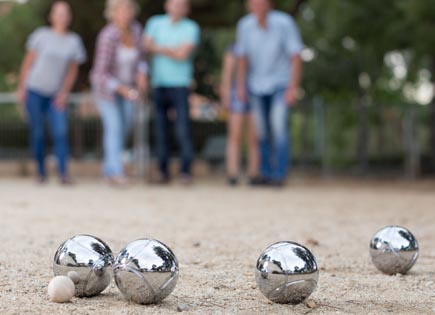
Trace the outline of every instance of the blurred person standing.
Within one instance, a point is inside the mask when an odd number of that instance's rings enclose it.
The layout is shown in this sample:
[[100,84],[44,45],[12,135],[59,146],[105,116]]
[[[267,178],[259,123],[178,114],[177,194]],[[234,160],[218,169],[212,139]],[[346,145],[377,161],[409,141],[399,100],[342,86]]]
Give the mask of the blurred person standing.
[[166,14],[152,17],[148,22],[144,30],[145,46],[148,53],[152,55],[151,73],[153,92],[153,99],[155,107],[155,136],[160,173],[157,183],[162,184],[170,183],[169,158],[170,153],[168,147],[169,111],[176,109],[175,133],[181,153],[181,179],[183,184],[191,184],[191,166],[194,154],[193,150],[189,109],[189,91],[193,81],[193,53],[199,42],[200,32],[199,26],[193,21],[187,18],[190,8],[189,0],[167,0],[165,6]]
[[222,105],[228,110],[230,115],[228,121],[228,136],[226,154],[228,183],[231,187],[239,184],[240,168],[240,153],[244,131],[244,124],[247,123],[248,157],[249,163],[248,167],[249,185],[256,185],[261,182],[258,176],[259,168],[259,160],[258,145],[255,127],[255,123],[251,112],[251,108],[248,101],[242,103],[237,96],[237,86],[236,82],[237,58],[235,51],[235,46],[231,45],[226,51],[223,60],[223,67],[220,93]]
[[68,155],[67,98],[76,80],[80,63],[86,62],[86,52],[80,37],[69,30],[72,19],[71,5],[64,1],[55,1],[51,7],[48,20],[50,25],[38,28],[30,36],[27,42],[27,52],[22,63],[18,93],[19,102],[26,107],[30,128],[30,143],[37,166],[38,180],[41,184],[47,181],[47,172],[45,162],[45,146],[44,131],[45,119],[49,122],[51,135],[54,145],[54,152],[57,159],[60,182],[66,185],[72,183],[68,173],[67,165]]
[[265,184],[280,187],[284,185],[290,166],[289,108],[295,105],[300,84],[302,69],[302,63],[300,55],[303,45],[299,31],[292,17],[282,12],[273,10],[271,0],[248,0],[248,6],[250,13],[239,21],[237,29],[237,42],[236,51],[239,56],[238,87],[238,94],[240,101],[245,102],[249,99],[254,112],[258,133],[261,164],[260,169]]
[[135,19],[139,9],[137,3],[133,0],[107,0],[105,13],[108,23],[101,31],[98,36],[94,64],[91,74],[91,82],[103,124],[104,131],[103,140],[104,152],[103,173],[109,184],[120,186],[129,184],[125,174],[122,159],[123,150],[133,125],[134,109],[137,101],[147,93],[147,65],[142,47],[142,26]]

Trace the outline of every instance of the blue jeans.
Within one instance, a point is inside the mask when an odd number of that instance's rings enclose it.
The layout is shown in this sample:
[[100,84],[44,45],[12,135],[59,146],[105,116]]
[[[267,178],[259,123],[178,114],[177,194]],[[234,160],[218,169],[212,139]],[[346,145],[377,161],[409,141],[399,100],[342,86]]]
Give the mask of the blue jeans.
[[169,124],[168,111],[175,107],[176,114],[175,129],[175,133],[181,152],[181,173],[187,175],[191,175],[191,166],[194,154],[193,150],[189,110],[189,89],[184,87],[176,88],[156,88],[154,92],[155,118],[155,139],[157,150],[157,154],[159,161],[160,172],[165,177],[169,177],[168,163],[170,154],[168,146],[168,136]]
[[285,180],[290,168],[290,146],[289,113],[289,108],[285,101],[284,97],[285,89],[280,89],[269,95],[250,95],[250,101],[253,111],[256,123],[259,141],[259,146],[261,162],[260,171],[263,177],[270,180],[276,180],[280,181]]
[[124,174],[122,158],[122,153],[124,148],[133,124],[134,104],[118,95],[117,94],[112,102],[104,99],[97,99],[97,105],[102,119],[103,127],[103,146],[104,150],[103,169],[103,174],[108,177],[114,177],[123,176]]
[[53,96],[45,96],[35,91],[29,90],[27,92],[26,108],[28,115],[30,127],[30,141],[33,154],[37,164],[37,171],[39,176],[46,177],[47,175],[45,164],[45,150],[44,127],[47,118],[50,126],[50,132],[54,146],[54,152],[58,161],[58,172],[61,177],[65,177],[67,173],[68,143],[67,136],[67,116],[66,111],[57,109],[53,103]]

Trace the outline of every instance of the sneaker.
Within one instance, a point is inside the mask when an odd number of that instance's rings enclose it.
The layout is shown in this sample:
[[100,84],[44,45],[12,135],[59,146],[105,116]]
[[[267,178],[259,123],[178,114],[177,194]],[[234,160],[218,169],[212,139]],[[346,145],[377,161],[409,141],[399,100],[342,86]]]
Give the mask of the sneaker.
[[170,183],[170,179],[169,176],[161,175],[157,176],[159,177],[150,180],[150,183],[156,185],[168,185]]
[[227,181],[229,186],[235,187],[236,186],[240,183],[239,182],[238,178],[234,177],[229,177]]
[[41,175],[36,178],[36,182],[39,184],[43,184],[47,183],[48,179],[47,180],[47,176],[43,176]]
[[191,175],[187,174],[182,174],[184,175],[181,175],[180,181],[183,186],[188,186],[192,185],[193,181],[193,179]]
[[64,176],[60,178],[60,184],[64,186],[70,186],[74,185],[74,181],[69,177],[68,176]]
[[122,176],[119,176],[115,177],[105,177],[105,179],[104,179],[107,184],[116,187],[124,187],[128,185],[129,183],[128,179],[126,177]]
[[268,185],[268,180],[266,178],[259,176],[255,176],[257,177],[253,177],[249,178],[249,185],[252,186],[263,186]]
[[285,181],[283,180],[273,179],[268,182],[268,186],[275,188],[283,188],[285,185]]

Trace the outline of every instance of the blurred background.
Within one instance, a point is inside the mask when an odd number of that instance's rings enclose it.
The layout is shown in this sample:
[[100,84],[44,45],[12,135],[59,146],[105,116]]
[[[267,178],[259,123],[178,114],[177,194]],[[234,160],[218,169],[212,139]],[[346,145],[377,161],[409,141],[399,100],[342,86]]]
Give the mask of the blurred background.
[[[432,82],[435,71],[435,7],[432,0],[364,0],[276,0],[277,8],[292,14],[299,25],[306,47],[302,55],[305,64],[302,97],[291,118],[295,168],[300,172],[326,175],[389,176],[412,178],[435,176],[435,102]],[[226,114],[221,108],[218,97],[222,57],[225,50],[233,40],[237,21],[245,12],[244,0],[192,0],[192,18],[202,26],[202,42],[196,57],[196,82],[191,100],[194,139],[197,158],[212,169],[223,169],[225,154]],[[25,175],[31,171],[27,124],[15,103],[14,93],[27,36],[37,27],[44,24],[50,0],[10,1],[0,0],[0,166],[0,175],[10,172]],[[89,92],[88,74],[91,67],[96,35],[106,22],[102,15],[105,1],[97,0],[70,0],[75,15],[73,29],[82,36],[89,54],[89,62],[83,66],[70,103],[70,142],[74,164],[98,163],[101,156],[101,124]],[[144,23],[150,16],[163,12],[163,1],[139,0],[142,11],[139,20]]]

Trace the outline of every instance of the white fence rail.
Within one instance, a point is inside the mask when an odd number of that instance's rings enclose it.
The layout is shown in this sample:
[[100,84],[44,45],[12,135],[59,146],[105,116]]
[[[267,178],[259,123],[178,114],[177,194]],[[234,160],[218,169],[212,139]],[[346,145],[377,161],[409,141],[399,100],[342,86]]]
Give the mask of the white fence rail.
[[[68,101],[71,104],[79,104],[83,102],[88,102],[93,101],[93,98],[91,93],[74,93],[69,96]],[[0,93],[0,105],[5,104],[7,104],[16,103],[17,101],[16,93]]]
[[[328,125],[329,117],[340,115],[340,106],[326,106],[320,98],[306,104],[295,109],[294,115],[299,115],[300,123],[299,141],[302,145],[298,158],[302,165],[313,158],[319,161],[321,169],[326,173],[330,173],[331,157],[331,131],[338,126]],[[427,130],[428,126],[421,119],[422,108],[418,106],[407,106],[403,108],[388,107],[395,112],[397,117],[395,123],[403,126],[395,139],[401,139],[399,147],[395,147],[396,154],[400,154],[403,159],[403,170],[405,175],[410,178],[419,177],[423,152],[421,132]],[[150,160],[150,149],[148,141],[149,135],[150,106],[137,106],[134,140],[134,146],[135,156],[138,161],[137,168],[139,175],[145,171],[144,165]],[[356,129],[364,131],[367,135],[362,143],[366,154],[356,154],[354,158],[357,165],[367,165],[369,157],[368,148],[370,140],[369,131],[373,126],[357,124]],[[92,95],[88,93],[70,94],[69,103],[73,114],[77,111],[80,104],[95,104]],[[13,104],[17,102],[15,93],[0,93],[0,105]],[[79,136],[75,137],[79,148],[84,140],[79,127],[77,128]],[[382,107],[374,109],[372,106],[371,111],[382,119],[383,111]],[[76,125],[80,127],[82,118],[73,116]],[[305,144],[313,142],[313,148],[305,148]],[[343,132],[352,132],[352,128],[343,129]],[[339,151],[344,153],[348,150],[344,147]],[[388,125],[389,121],[385,120],[386,127],[393,127]],[[365,168],[362,173],[369,171]],[[358,139],[356,135],[355,142]]]
[[[148,165],[150,161],[150,150],[148,138],[149,138],[149,131],[148,133],[150,116],[149,106],[146,106],[142,103],[136,107],[134,136],[134,149],[133,147],[136,175],[141,177],[145,176],[148,169]],[[77,106],[84,103],[93,103],[94,101],[91,93],[73,93],[68,98],[68,102],[69,106]],[[13,104],[17,102],[17,98],[15,93],[0,93],[0,105]]]

